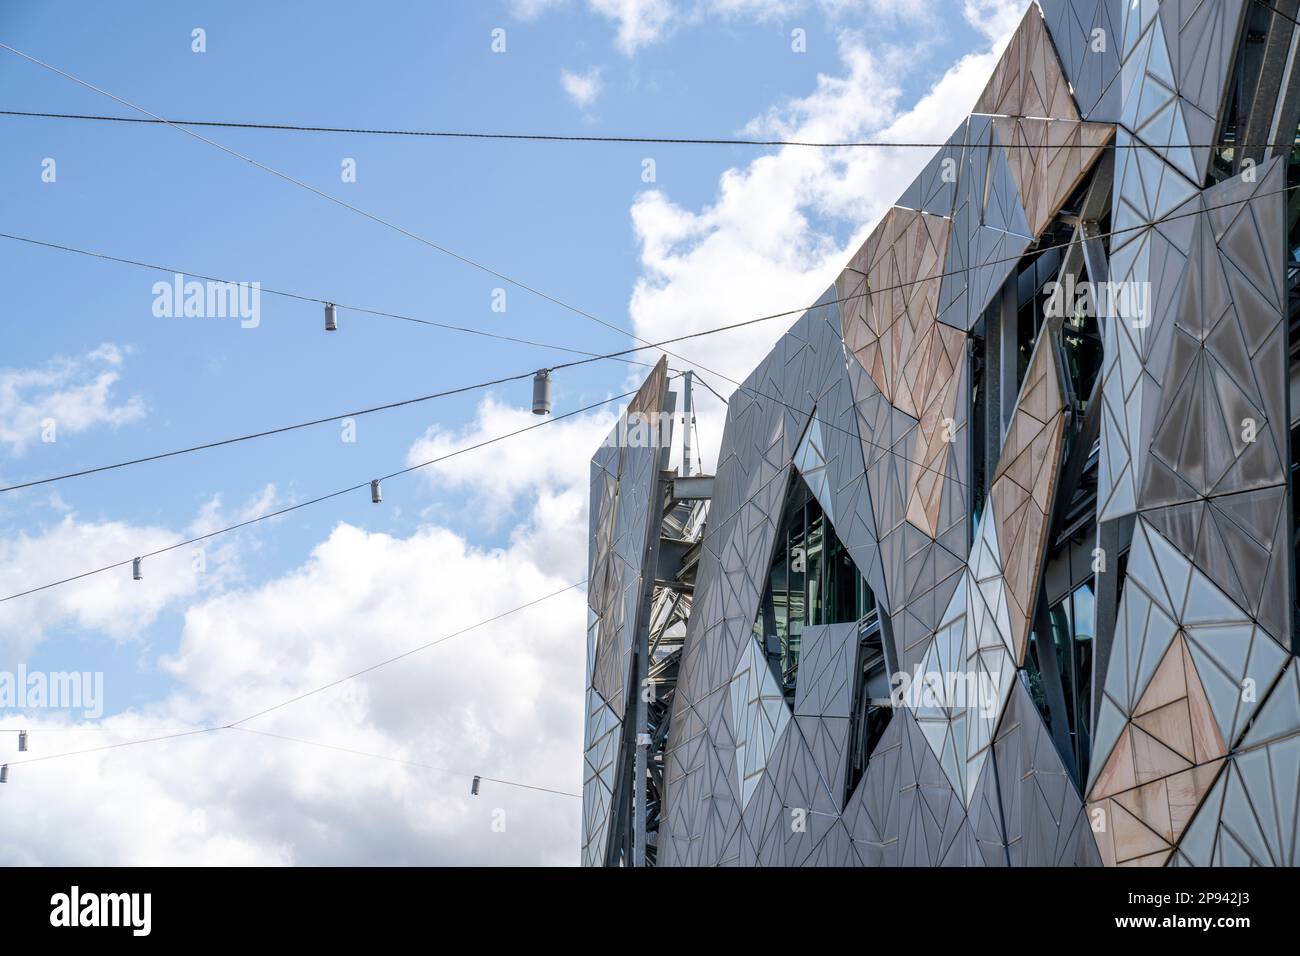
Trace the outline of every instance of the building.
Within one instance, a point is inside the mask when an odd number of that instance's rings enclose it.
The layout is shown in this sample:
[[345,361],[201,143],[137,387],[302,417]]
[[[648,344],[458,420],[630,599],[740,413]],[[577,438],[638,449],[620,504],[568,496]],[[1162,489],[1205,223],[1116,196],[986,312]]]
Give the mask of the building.
[[635,444],[619,436],[675,408],[661,362],[593,463],[583,860],[592,865],[1293,865],[1300,861],[1300,674],[1297,663],[1293,408],[1297,347],[1300,153],[1293,151],[1300,105],[1297,0],[1040,0],[1030,6],[971,114],[884,217],[835,282],[732,395],[714,477],[668,473],[666,428]]

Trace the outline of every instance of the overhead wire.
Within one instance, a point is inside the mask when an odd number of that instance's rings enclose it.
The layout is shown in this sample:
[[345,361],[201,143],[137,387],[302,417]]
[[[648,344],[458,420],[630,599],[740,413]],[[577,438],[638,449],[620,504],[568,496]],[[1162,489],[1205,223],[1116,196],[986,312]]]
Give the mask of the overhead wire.
[[[646,347],[655,348],[696,368],[701,369],[763,397],[795,409],[782,399],[764,395],[755,389],[677,353],[662,348],[670,342],[651,343],[636,334],[529,284],[523,282],[326,192],[183,126],[162,117],[143,107],[27,53],[1,42],[0,47],[32,63],[181,132],[282,179],[398,232],[477,269],[607,328],[626,334]],[[763,321],[807,310],[801,309],[791,313],[780,313],[754,321]],[[920,467],[933,471],[938,471],[923,463],[912,462]],[[977,268],[983,268],[995,264],[996,260],[982,263]],[[944,277],[927,275],[926,282]],[[623,352],[630,354],[640,348]],[[688,337],[670,341],[685,341]],[[1019,261],[1019,256],[1010,258]]]
[[[319,686],[298,694],[232,722],[118,742],[99,746],[36,756],[8,762],[10,766],[70,757],[228,730],[242,730],[257,732],[242,725],[252,720],[315,695],[471,631],[547,601],[587,583],[585,579],[512,608],[491,617]],[[786,474],[786,469],[779,467],[726,516],[713,524],[714,528],[724,526],[770,486],[772,482]],[[311,744],[315,741],[298,741]]]
[[368,479],[338,490],[246,519],[235,524],[204,533],[145,553],[45,584],[20,591],[0,598],[3,603],[132,564],[136,559],[143,560],[176,550],[277,517],[370,487],[372,480],[383,481],[403,475],[545,426],[595,409],[632,396],[636,391],[629,391],[560,415],[551,416],[537,423],[466,446],[424,462],[401,469],[375,479]]
[[[743,389],[796,410],[794,406],[777,397],[767,395],[720,372],[663,347],[690,338],[799,313],[808,309],[797,309],[727,326],[690,336],[684,336],[652,344],[631,331],[601,318],[527,283],[521,281],[354,205],[183,126],[162,117],[145,108],[0,41],[0,47],[26,60],[138,112],[265,171],[406,236],[566,310],[630,337],[642,343],[641,347],[625,350],[620,354],[630,354],[645,348],[655,348],[697,369],[702,369]],[[975,266],[927,277],[915,281],[931,281],[1008,261],[1018,261],[1023,255],[983,262]],[[879,287],[832,301],[838,303],[854,297],[887,290]],[[919,467],[937,473],[937,469],[924,463],[912,461]],[[1159,221],[1128,228],[1147,229]],[[1258,193],[1238,203],[1260,198],[1264,195]],[[1083,241],[1072,239],[1058,245],[1064,246]],[[1114,235],[1127,230],[1113,230],[1107,235]],[[1037,248],[1037,252],[1047,251],[1051,246]],[[1095,234],[1088,239],[1105,238]],[[1165,222],[1180,217],[1168,216]],[[1199,214],[1208,210],[1196,210],[1193,214]],[[833,422],[827,427],[838,428]],[[1298,187],[1288,187],[1284,192]],[[911,286],[914,282],[901,285]]]
[[[395,319],[440,329],[573,354],[595,357],[598,353],[572,347],[519,337],[471,326],[462,326],[379,309],[349,304],[329,299],[282,290],[259,284],[259,291],[269,294],[295,300],[323,305],[333,305],[339,309],[377,317]],[[238,282],[236,280],[208,275],[174,267],[156,264],[21,235],[0,232],[0,238],[120,264],[224,284]],[[612,359],[634,365],[653,368],[653,364],[612,355]]]
[[[663,347],[782,318],[799,315],[818,307],[837,305],[868,296],[907,288],[925,282],[931,282],[1022,259],[1027,255],[1063,249],[1084,241],[1073,238],[1056,243],[1043,245],[1018,256],[1008,256],[891,285],[874,287],[865,282],[863,290],[814,304],[680,335],[655,342],[549,366],[551,372],[636,353],[647,348],[657,348],[674,357],[686,358]],[[390,403],[142,457],[0,487],[2,493],[126,467],[314,426],[530,378],[536,373],[531,370],[512,375]],[[1171,213],[1150,222],[1088,235],[1088,240],[1111,238],[1131,232],[1143,231],[1159,225],[1300,189],[1299,184],[1275,190],[1257,192],[1249,196],[1181,213]],[[808,411],[695,362],[694,365],[760,398],[775,402],[800,413]],[[933,466],[907,457],[895,449],[858,436],[864,445],[895,453],[903,460],[925,470],[940,474]],[[695,378],[724,403],[728,402],[693,368]],[[845,432],[849,431],[832,422],[825,422],[826,427]],[[953,475],[946,479],[967,485]],[[56,246],[67,251],[81,251],[72,247]],[[1,232],[0,238],[15,238]]]
[[[904,149],[936,149],[955,145],[947,141],[907,141],[873,140],[821,141],[775,138],[658,136],[648,135],[526,133],[402,128],[355,127],[245,121],[204,120],[25,110],[0,110],[0,116],[65,120],[147,126],[164,126],[398,137],[467,140],[608,144],[732,146],[765,148],[778,147],[802,147],[822,149],[895,148]],[[1079,120],[1061,117],[1016,117],[1037,122],[1078,124]],[[1141,144],[1121,144],[1112,142],[1102,147],[1116,150],[1140,148]],[[1255,0],[1294,24],[1298,21],[1260,0]],[[1034,144],[1014,142],[1005,144],[1007,148],[1042,148]],[[1188,143],[1187,148],[1214,148],[1222,144]],[[1290,141],[1260,146],[1290,146]]]
[[[153,118],[162,124],[169,125],[199,140],[348,209],[492,275],[550,302],[604,326],[629,335],[642,345],[597,357],[589,358],[552,367],[558,369],[621,355],[631,354],[646,348],[656,348],[668,355],[678,358],[734,384],[739,388],[797,411],[804,411],[780,398],[765,394],[761,391],[667,350],[663,346],[808,311],[808,307],[773,314],[651,343],[631,332],[531,286],[368,212],[234,150],[154,114],[148,110],[4,43],[0,41],[0,49],[5,49],[37,65]],[[870,287],[870,282],[864,282],[863,291],[818,303],[813,306],[835,304],[896,288],[906,288],[921,282],[935,281],[951,275],[956,275],[990,267],[996,264],[1022,259],[1027,253],[986,261],[976,265],[925,276],[890,287]],[[1300,186],[1293,186],[1269,192],[1258,192],[1248,197],[1179,214],[1168,214],[1151,222],[1112,230],[1107,233],[1091,235],[1087,239],[1106,238],[1132,231],[1143,231],[1160,224],[1189,216],[1205,214],[1215,209],[1242,204],[1271,195],[1288,192]],[[1033,250],[1034,254],[1069,246],[1084,240],[1073,238],[1053,245],[1039,246]],[[900,456],[925,470],[939,473],[933,466]],[[836,424],[827,422],[828,427],[846,431]],[[23,595],[19,594],[0,599],[1,602]],[[501,381],[514,380],[525,376],[515,376]],[[335,494],[343,494],[356,489],[350,488]],[[55,583],[65,583],[78,577]],[[871,445],[870,441],[864,440],[864,444]]]
[[[482,780],[520,788],[580,798],[579,794],[508,779],[464,772],[411,760],[340,747],[333,744],[309,740],[243,726],[248,722],[433,647],[538,605],[580,587],[586,583],[584,579],[523,603],[398,654],[233,721],[182,731],[163,732],[147,737],[11,760],[6,763],[11,767],[171,740],[233,730],[346,752],[468,778],[476,776]],[[76,730],[81,728],[49,728],[53,730]],[[45,732],[37,727],[33,732]]]

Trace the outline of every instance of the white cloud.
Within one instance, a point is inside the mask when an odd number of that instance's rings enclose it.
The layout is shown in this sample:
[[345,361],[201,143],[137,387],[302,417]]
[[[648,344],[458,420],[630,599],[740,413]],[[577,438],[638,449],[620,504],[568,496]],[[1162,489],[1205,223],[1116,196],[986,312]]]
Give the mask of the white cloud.
[[[40,754],[230,722],[585,578],[588,459],[614,421],[611,411],[556,422],[431,468],[433,487],[452,492],[476,488],[485,507],[529,507],[506,547],[479,547],[435,522],[401,538],[340,523],[300,566],[264,584],[193,596],[178,647],[160,663],[177,684],[167,699],[145,711],[112,717],[102,724],[110,733],[33,734]],[[580,800],[484,783],[482,796],[470,798],[467,778],[234,731],[223,732],[11,768],[12,812],[31,816],[34,824],[0,850],[0,863],[476,863],[576,863]],[[582,697],[586,611],[581,587],[251,722],[255,729],[440,767],[578,792],[581,788]],[[427,433],[409,451],[412,464],[470,442],[537,422],[528,409],[507,407],[489,395],[465,430]],[[492,832],[492,811],[506,812],[506,832]]]
[[78,357],[60,357],[36,368],[22,369],[0,369],[0,440],[14,456],[23,454],[31,444],[41,442],[46,421],[54,422],[56,440],[59,435],[81,432],[100,425],[115,427],[135,421],[145,416],[145,408],[139,396],[116,402],[112,394],[126,350],[112,344],[105,344]]
[[[177,687],[164,703],[108,722],[118,740],[235,719],[578,580],[586,573],[587,460],[611,424],[612,412],[561,421],[431,468],[434,489],[469,494],[476,514],[527,514],[502,547],[476,547],[438,518],[447,501],[437,501],[426,524],[404,539],[340,523],[300,566],[264,584],[192,596],[179,646],[163,663]],[[576,861],[580,802],[485,784],[483,797],[470,798],[466,779],[277,740],[225,732],[11,768],[5,804],[23,824],[0,849],[0,863],[544,863]],[[577,790],[581,774],[581,708],[586,611],[582,592],[574,591],[256,720],[254,728],[476,773]],[[819,150],[786,148],[723,174],[715,200],[699,210],[686,209],[658,190],[641,195],[631,211],[644,267],[630,304],[639,335],[661,337],[806,304],[826,286],[875,220],[929,157],[915,150]],[[753,126],[814,138],[944,139],[969,107],[994,63],[990,52],[964,57],[917,105],[902,109],[897,85],[888,81],[909,51],[870,51],[848,32],[840,38],[844,75],[819,77],[815,90],[760,117]],[[430,431],[411,448],[411,463],[533,422],[529,413],[487,397],[466,429]],[[790,322],[782,321],[737,334],[703,339],[682,346],[690,356],[740,379]],[[95,745],[70,733],[32,738],[40,753]],[[491,813],[506,809],[506,833],[491,832]],[[721,427],[702,425],[705,440],[716,446]]]
[[511,0],[510,6],[512,14],[518,19],[527,21],[536,19],[550,11],[566,4],[568,0]]
[[602,91],[602,67],[594,67],[582,73],[575,73],[563,68],[561,74],[561,83],[564,90],[571,100],[580,108],[585,110],[591,107],[599,97]]
[[[810,305],[834,280],[848,258],[929,159],[934,150],[875,148],[824,149],[789,146],[722,173],[715,198],[700,210],[685,209],[659,188],[641,193],[631,207],[632,222],[641,250],[642,274],[634,288],[629,307],[637,334],[652,341]],[[863,140],[940,142],[946,139],[969,111],[995,64],[1002,37],[988,51],[963,56],[915,104],[901,108],[899,83],[909,70],[925,64],[924,47],[870,49],[859,32],[843,31],[838,38],[843,75],[820,75],[810,94],[777,105],[749,124],[746,134],[807,141]],[[681,344],[686,360],[741,381],[794,321],[793,316]],[[724,409],[702,393],[698,418],[708,462],[720,439]],[[705,371],[703,376],[726,396],[735,386]]]
[[[130,564],[0,604],[0,659],[13,666],[25,660],[49,633],[65,626],[105,635],[118,644],[135,640],[169,606],[239,580],[239,555],[251,542],[245,537],[225,537],[147,558],[142,564],[142,581],[132,581]],[[155,551],[270,510],[275,500],[274,486],[268,486],[258,497],[231,515],[223,510],[219,496],[207,502],[188,526],[180,530],[116,521],[82,520],[62,502],[56,503],[59,521],[32,531],[23,529],[0,538],[0,596],[10,595]],[[202,550],[202,569],[194,555]]]
[[631,55],[641,47],[656,42],[666,35],[674,19],[679,15],[679,11],[670,0],[587,0],[592,10],[613,21],[617,28],[615,45],[623,53]]
[[[992,41],[1005,41],[1024,16],[1027,6],[1024,0],[963,0],[963,13],[968,22]],[[1001,43],[996,49],[1001,49]]]
[[[615,47],[630,57],[640,49],[662,41],[680,26],[698,24],[712,17],[730,21],[745,20],[764,22],[784,20],[796,15],[817,11],[833,21],[851,20],[858,22],[867,17],[877,26],[907,21],[919,22],[931,19],[936,15],[932,0],[587,0],[588,9],[611,22],[615,28]],[[531,21],[567,4],[567,0],[513,0],[511,10],[518,19]],[[968,14],[972,19],[989,17],[984,8],[1006,3],[1011,0],[967,0]]]

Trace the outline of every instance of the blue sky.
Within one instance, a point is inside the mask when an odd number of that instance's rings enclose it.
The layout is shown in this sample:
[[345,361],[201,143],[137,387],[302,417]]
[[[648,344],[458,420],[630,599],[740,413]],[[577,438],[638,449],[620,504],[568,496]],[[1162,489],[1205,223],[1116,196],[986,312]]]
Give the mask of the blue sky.
[[[516,2],[395,4],[382,15],[355,3],[62,4],[8,3],[0,11],[0,40],[165,117],[450,130],[669,136],[942,139],[969,108],[1023,4],[1002,0],[937,5],[875,0],[520,0]],[[126,569],[0,605],[0,669],[104,671],[106,716],[91,727],[62,712],[7,714],[2,726],[65,727],[33,735],[34,756],[229,720],[584,577],[586,461],[610,420],[606,410],[387,484],[379,508],[362,491],[211,542],[198,575],[187,552],[148,563],[138,584]],[[926,152],[429,140],[221,129],[203,135],[647,338],[661,338],[810,303],[927,157]],[[553,365],[557,353],[343,311],[339,333],[326,335],[319,306],[263,294],[257,329],[226,319],[154,317],[153,272],[0,240],[0,482],[15,483]],[[505,314],[490,310],[495,279],[171,128],[0,117],[0,231],[359,305],[597,351],[627,347],[628,338],[509,286]],[[29,802],[41,822],[0,856],[5,862],[575,862],[578,801],[499,788],[472,802],[463,778],[231,732],[15,767],[5,798]],[[0,496],[0,586],[9,594],[335,489],[531,422],[527,381],[358,419],[355,444],[332,425]],[[584,597],[577,592],[254,724],[262,729],[423,763],[579,790]],[[123,114],[129,109],[8,53],[0,54],[1,109]],[[703,365],[740,379],[786,326],[777,322],[681,349]],[[561,413],[633,388],[637,373],[610,361],[557,374],[554,406]],[[720,405],[700,399],[706,459],[721,435]],[[499,834],[484,822],[499,807],[518,821]],[[57,441],[40,441],[39,421],[59,422]],[[792,29],[807,31],[807,53],[791,52]],[[356,159],[357,182],[340,181],[343,159]],[[490,52],[493,29],[506,30],[506,53]],[[206,53],[191,52],[193,28],[206,30]],[[41,181],[46,157],[58,164],[55,183]],[[642,181],[643,159],[655,159],[656,182]]]

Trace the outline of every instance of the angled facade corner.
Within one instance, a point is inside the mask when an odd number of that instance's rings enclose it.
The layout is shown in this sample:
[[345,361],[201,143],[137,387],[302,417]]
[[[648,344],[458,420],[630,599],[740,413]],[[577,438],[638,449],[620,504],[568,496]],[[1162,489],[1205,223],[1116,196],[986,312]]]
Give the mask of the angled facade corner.
[[[798,318],[731,396],[709,504],[681,511],[685,538],[659,526],[686,504],[665,491],[666,447],[646,457],[602,446],[593,460],[584,862],[673,865],[962,866],[1296,865],[1300,717],[1293,478],[1300,461],[1293,396],[1300,381],[1300,208],[1287,191],[1300,185],[1300,72],[1292,17],[1248,0],[1042,0],[1030,4],[970,114],[885,214],[819,302]],[[644,675],[671,658],[672,684],[655,717],[635,708]],[[662,362],[628,413],[672,408]],[[648,658],[636,649],[658,626],[661,591],[675,608]],[[691,555],[668,572],[651,564],[656,547]],[[640,734],[663,739],[648,766],[635,764]],[[636,852],[636,829],[653,834],[651,854]]]

